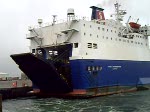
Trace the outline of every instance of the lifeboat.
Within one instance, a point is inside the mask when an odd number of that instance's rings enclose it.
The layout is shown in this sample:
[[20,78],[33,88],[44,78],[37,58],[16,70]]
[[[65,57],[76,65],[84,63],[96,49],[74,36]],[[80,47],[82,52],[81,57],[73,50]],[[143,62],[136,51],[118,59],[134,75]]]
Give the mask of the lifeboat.
[[129,24],[131,28],[138,29],[139,29],[141,25],[134,22],[130,22]]

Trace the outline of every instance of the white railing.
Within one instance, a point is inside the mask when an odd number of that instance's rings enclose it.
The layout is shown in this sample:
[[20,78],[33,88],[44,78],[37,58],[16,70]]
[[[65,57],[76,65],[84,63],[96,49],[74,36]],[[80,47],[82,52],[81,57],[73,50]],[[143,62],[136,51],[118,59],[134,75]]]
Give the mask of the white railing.
[[[75,16],[75,18],[70,20],[67,20],[67,18],[65,19],[56,20],[55,24],[58,24],[67,22],[73,20],[82,20],[89,21],[90,20],[89,17],[81,16]],[[31,28],[36,28],[34,29],[45,27],[54,25],[53,24],[53,22],[47,22],[49,23],[44,23],[40,26],[41,25],[28,26]]]

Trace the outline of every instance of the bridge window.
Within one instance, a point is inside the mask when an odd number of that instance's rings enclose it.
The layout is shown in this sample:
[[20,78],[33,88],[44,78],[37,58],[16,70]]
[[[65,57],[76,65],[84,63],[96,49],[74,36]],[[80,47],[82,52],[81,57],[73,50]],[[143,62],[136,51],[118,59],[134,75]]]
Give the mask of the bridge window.
[[35,53],[35,49],[32,49],[32,53]]
[[74,43],[74,48],[78,48],[78,43]]
[[58,55],[58,51],[54,51],[54,55]]
[[49,51],[49,54],[52,55],[53,53],[53,51]]
[[40,50],[38,50],[38,54],[42,54],[42,51]]
[[92,43],[88,43],[88,48],[92,48]]
[[96,49],[97,49],[97,44],[95,43],[93,43],[93,48]]

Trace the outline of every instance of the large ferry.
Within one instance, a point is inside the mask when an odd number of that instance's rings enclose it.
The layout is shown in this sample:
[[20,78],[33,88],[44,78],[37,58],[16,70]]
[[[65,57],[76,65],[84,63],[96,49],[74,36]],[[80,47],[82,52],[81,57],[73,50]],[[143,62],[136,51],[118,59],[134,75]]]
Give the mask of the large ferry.
[[115,14],[111,15],[116,19],[105,19],[104,9],[99,5],[90,7],[92,10],[91,20],[89,20],[85,17],[81,18],[77,18],[74,12],[74,9],[71,8],[67,10],[67,20],[60,22],[56,21],[56,15],[53,15],[53,22],[50,24],[43,24],[42,19],[38,20],[39,25],[35,27],[29,27],[30,33],[26,36],[31,42],[30,49],[31,53],[27,53],[17,54],[11,55],[12,59],[18,64],[20,69],[32,80],[33,84],[34,91],[43,94],[47,95],[66,96],[74,96],[89,97],[105,95],[113,94],[122,92],[126,92],[135,91],[142,87],[143,88],[149,88],[150,80],[150,53],[148,37],[150,36],[150,26],[142,26],[136,21],[130,21],[130,17],[124,26],[122,22],[125,14],[126,14],[126,10],[121,10],[119,4],[115,2]]

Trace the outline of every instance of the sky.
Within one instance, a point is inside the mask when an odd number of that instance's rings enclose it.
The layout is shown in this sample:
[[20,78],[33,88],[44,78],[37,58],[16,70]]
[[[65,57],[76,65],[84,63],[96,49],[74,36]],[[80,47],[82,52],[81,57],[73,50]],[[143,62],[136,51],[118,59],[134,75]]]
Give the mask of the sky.
[[113,4],[117,1],[121,4],[123,9],[126,9],[128,14],[126,15],[124,19],[124,23],[126,22],[130,15],[131,17],[132,15],[132,21],[136,21],[139,17],[139,23],[142,25],[146,25],[150,24],[150,13],[148,13],[150,9],[149,5],[150,1],[148,0],[0,0],[0,72],[8,73],[13,76],[19,76],[21,72],[18,67],[15,63],[10,57],[11,54],[17,54],[27,52],[29,52],[30,41],[26,39],[26,35],[28,32],[28,26],[37,25],[37,20],[42,18],[44,23],[50,22],[51,24],[52,19],[52,15],[57,15],[58,20],[67,18],[66,17],[66,13],[68,8],[74,8],[75,12],[76,15],[89,17],[90,19],[91,14],[91,10],[89,7],[94,5],[101,4],[101,5],[105,10],[104,9],[105,16],[106,18],[110,18],[110,14],[114,14],[114,8]]

